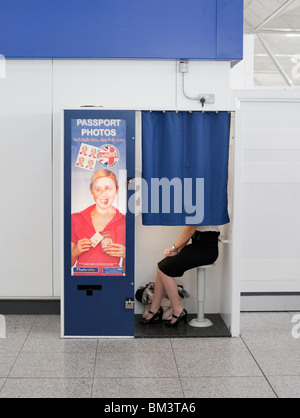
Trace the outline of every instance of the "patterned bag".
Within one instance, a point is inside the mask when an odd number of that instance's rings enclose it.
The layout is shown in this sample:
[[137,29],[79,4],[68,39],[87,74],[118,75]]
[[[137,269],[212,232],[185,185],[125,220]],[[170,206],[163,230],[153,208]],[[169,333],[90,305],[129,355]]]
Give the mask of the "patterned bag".
[[[145,287],[141,287],[137,290],[136,295],[136,299],[145,305],[145,309],[143,314],[143,318],[146,318],[151,308],[154,292],[154,287],[155,287],[154,283],[148,283]],[[163,315],[163,320],[172,320],[172,309],[171,304],[169,299],[166,294],[161,301],[161,306],[164,312]],[[184,289],[182,285],[178,285],[178,292],[180,296],[180,304],[183,310],[184,308],[184,298],[190,297],[189,293]]]

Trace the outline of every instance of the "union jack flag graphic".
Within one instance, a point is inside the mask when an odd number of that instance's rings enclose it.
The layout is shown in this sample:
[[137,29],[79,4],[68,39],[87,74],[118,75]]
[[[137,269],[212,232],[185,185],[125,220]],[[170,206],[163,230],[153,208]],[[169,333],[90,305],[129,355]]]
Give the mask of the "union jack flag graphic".
[[120,155],[118,150],[115,146],[111,145],[104,145],[99,149],[98,156],[98,160],[101,165],[105,167],[110,167],[115,166],[118,162],[120,158]]

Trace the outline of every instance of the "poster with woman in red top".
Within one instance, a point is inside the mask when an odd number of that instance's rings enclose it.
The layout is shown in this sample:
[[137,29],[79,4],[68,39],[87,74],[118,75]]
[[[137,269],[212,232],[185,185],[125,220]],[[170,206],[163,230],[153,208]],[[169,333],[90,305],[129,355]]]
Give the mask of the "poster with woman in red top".
[[[71,226],[71,256],[72,276],[120,276],[125,275],[126,263],[126,198],[125,184],[120,186],[119,182],[121,175],[126,169],[126,120],[102,119],[72,119],[72,176],[71,197],[72,203]],[[96,160],[93,165],[89,164],[89,155],[96,152]],[[78,164],[79,159],[83,157],[83,149],[87,156],[87,161],[82,164]]]

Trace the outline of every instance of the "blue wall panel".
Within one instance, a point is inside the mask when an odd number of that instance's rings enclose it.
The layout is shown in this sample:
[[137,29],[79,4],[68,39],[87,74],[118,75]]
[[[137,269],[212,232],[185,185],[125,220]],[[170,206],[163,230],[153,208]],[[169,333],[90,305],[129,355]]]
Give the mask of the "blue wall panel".
[[[0,0],[0,53],[9,58],[104,58],[187,59],[221,59],[242,58],[240,46],[242,16],[241,7],[235,7],[243,4],[243,0],[224,0],[220,3],[227,3],[226,12],[231,14],[230,25],[223,18],[217,19],[220,0],[63,0]],[[222,40],[220,51],[222,56],[218,57],[217,39]],[[230,45],[226,45],[227,39],[231,40]],[[236,23],[238,30],[232,30]],[[221,36],[217,36],[220,30]]]
[[243,1],[239,0],[217,0],[217,59],[223,59],[240,60],[243,54]]

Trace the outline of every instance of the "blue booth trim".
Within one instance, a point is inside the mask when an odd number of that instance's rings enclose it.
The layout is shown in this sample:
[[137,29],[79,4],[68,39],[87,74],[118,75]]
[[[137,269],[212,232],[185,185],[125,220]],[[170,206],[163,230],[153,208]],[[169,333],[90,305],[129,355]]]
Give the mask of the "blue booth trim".
[[7,58],[60,58],[145,59],[178,59],[239,60],[243,59],[243,0],[95,0],[0,0],[0,53]]

